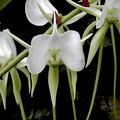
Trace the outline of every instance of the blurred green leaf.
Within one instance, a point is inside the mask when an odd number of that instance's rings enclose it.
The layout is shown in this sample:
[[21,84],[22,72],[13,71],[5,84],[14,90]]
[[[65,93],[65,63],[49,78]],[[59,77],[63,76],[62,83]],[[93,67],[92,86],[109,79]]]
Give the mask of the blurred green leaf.
[[13,0],[0,0],[0,10],[2,10],[6,5],[12,1]]

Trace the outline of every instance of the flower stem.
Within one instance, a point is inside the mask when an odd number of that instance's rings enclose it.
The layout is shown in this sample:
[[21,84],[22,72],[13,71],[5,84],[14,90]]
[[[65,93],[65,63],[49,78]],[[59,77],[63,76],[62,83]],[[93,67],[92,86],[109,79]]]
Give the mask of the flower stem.
[[76,111],[74,97],[72,83],[71,78],[70,71],[67,67],[68,82],[69,82],[70,91],[72,103],[73,112],[74,118],[74,120],[77,120]]
[[89,120],[93,107],[94,103],[97,90],[99,79],[101,66],[102,60],[102,55],[104,43],[104,40],[103,40],[100,46],[98,60],[97,71],[95,81],[93,93],[91,102],[88,114],[86,120]]
[[23,120],[26,120],[25,112],[24,109],[21,97],[19,94],[19,104],[21,112],[21,115]]
[[61,23],[63,24],[69,20],[73,17],[81,12],[81,10],[77,9],[75,9],[72,11],[63,18]]
[[113,50],[114,64],[114,82],[113,93],[114,107],[114,112],[116,120],[118,120],[117,116],[116,105],[116,87],[117,73],[117,62],[116,49],[115,41],[114,30],[113,25],[111,25],[110,28],[111,34],[112,44]]
[[0,77],[4,75],[6,73],[18,63],[24,58],[28,55],[28,50],[27,49],[22,52],[16,57],[6,66],[2,69],[0,71]]
[[53,120],[56,120],[56,109],[52,104],[52,108],[53,116]]

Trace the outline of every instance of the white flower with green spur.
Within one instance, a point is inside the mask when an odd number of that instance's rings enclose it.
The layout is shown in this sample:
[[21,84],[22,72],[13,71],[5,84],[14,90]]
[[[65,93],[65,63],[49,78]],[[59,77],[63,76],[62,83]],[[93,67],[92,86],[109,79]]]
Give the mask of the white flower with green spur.
[[[83,50],[79,33],[75,31],[71,30],[68,31],[62,34],[59,34],[57,29],[56,22],[56,14],[54,14],[54,20],[53,31],[51,35],[41,34],[34,37],[33,38],[31,44],[27,61],[27,66],[30,73],[34,74],[34,75],[42,72],[47,64],[48,66],[49,64],[49,69],[48,80],[49,88],[51,96],[52,103],[55,108],[56,101],[56,97],[59,79],[59,72],[58,67],[62,64],[63,64],[72,71],[74,71],[74,72],[70,72],[76,76],[77,76],[75,72],[79,71],[80,71],[84,68],[85,64],[85,60]],[[77,78],[78,77],[74,77],[75,82]],[[83,41],[88,38],[88,36],[83,40]],[[76,83],[75,85],[74,83],[74,89],[75,87]],[[74,91],[74,95],[75,97],[75,93]],[[91,36],[90,34],[89,38]],[[75,92],[75,89],[74,90]]]
[[119,23],[120,21],[120,0],[106,0],[104,6],[102,10],[102,12],[101,16],[96,25],[96,28],[100,28],[105,22],[106,21],[110,23],[112,23],[113,21],[113,23],[118,21]]
[[32,40],[30,49],[27,61],[27,65],[29,70],[32,74],[37,74],[41,72],[45,67],[48,64],[54,66],[58,66],[62,63],[64,63],[70,70],[75,71],[79,71],[83,69],[85,64],[85,60],[83,52],[82,44],[81,43],[81,39],[79,33],[75,31],[71,30],[68,31],[62,34],[59,34],[57,29],[56,22],[54,19],[53,31],[51,35],[41,34],[34,37],[33,38]]

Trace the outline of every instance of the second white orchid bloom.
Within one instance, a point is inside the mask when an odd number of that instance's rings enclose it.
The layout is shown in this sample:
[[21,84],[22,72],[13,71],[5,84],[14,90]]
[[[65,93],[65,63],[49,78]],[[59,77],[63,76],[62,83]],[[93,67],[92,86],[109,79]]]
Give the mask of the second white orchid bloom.
[[120,23],[120,13],[119,15],[120,9],[120,0],[106,0],[105,3],[104,8],[103,6],[102,14],[100,18],[97,23],[96,27],[99,28],[104,24],[105,20],[110,20],[108,22],[112,21],[110,22],[114,21],[113,22],[118,20]]
[[[0,31],[0,69],[1,69],[9,62],[11,58],[16,56],[16,48],[13,40],[6,32],[2,31],[1,33]],[[6,96],[7,84],[8,78],[8,74],[7,72],[4,76],[3,75],[1,80],[0,78],[0,94],[1,94],[4,106],[5,110],[6,108]]]
[[28,67],[29,71],[33,74],[37,74],[41,72],[45,67],[48,64],[55,67],[55,66],[59,66],[62,62],[63,63],[71,70],[75,71],[79,71],[83,69],[85,64],[85,60],[82,47],[81,42],[80,36],[78,32],[72,30],[68,31],[63,34],[59,34],[57,30],[56,23],[55,19],[54,21],[53,32],[51,35],[48,35],[44,34],[35,36],[32,40],[30,49],[28,57]]
[[58,12],[56,8],[48,1],[50,0],[27,0],[25,6],[25,12],[28,19],[31,23],[37,26],[41,26],[46,24],[48,21],[45,17],[40,10],[39,6],[40,7],[41,7],[48,16],[52,19],[52,16],[55,10],[57,14],[57,12]]
[[1,94],[5,110],[6,108],[6,96],[7,88],[8,76],[10,73],[12,80],[13,88],[13,92],[15,97],[16,103],[20,105],[20,107],[22,115],[23,120],[25,120],[25,115],[22,102],[20,93],[21,89],[21,81],[19,75],[17,71],[17,69],[21,70],[26,76],[28,80],[29,88],[29,93],[30,91],[30,85],[31,87],[30,82],[31,82],[30,79],[30,75],[28,71],[24,66],[26,66],[26,59],[28,58],[25,58],[19,62],[19,63],[9,70],[9,67],[7,71],[4,75],[1,75],[1,71],[5,68],[7,69],[7,65],[8,66],[10,65],[12,60],[17,56],[15,43],[14,42],[11,36],[6,33],[6,31],[9,32],[8,28],[7,30],[6,30],[2,32],[0,32],[0,94]]
[[16,55],[16,48],[12,38],[5,32],[3,31],[4,32],[0,32],[0,66],[2,67],[3,64],[8,61],[11,57],[15,57]]

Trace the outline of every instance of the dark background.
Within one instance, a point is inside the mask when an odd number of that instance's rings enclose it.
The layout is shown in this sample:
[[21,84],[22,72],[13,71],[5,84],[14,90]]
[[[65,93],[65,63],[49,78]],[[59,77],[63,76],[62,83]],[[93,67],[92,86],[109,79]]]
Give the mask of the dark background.
[[[12,0],[4,9],[0,11],[0,30],[8,29],[14,34],[19,37],[26,42],[30,44],[32,37],[38,34],[42,34],[50,27],[49,23],[41,27],[35,26],[30,23],[27,19],[25,13],[25,0]],[[46,66],[45,70],[39,75],[39,79],[35,90],[33,99],[28,92],[27,82],[26,78],[23,73],[19,72],[21,78],[22,86],[21,94],[27,118],[30,114],[32,110],[33,115],[34,114],[32,119],[34,120],[37,113],[39,117],[35,120],[52,120],[52,116],[51,101],[47,81],[48,67]],[[103,99],[109,108],[108,102],[108,98],[113,95],[113,81],[114,73],[112,45],[108,45],[110,46],[104,47],[103,54],[103,58],[100,77],[97,93],[95,102],[92,114],[90,120],[108,120],[108,111],[102,110],[101,107],[101,102]],[[98,52],[94,58],[91,64],[86,68],[80,72],[78,72],[77,92],[76,99],[76,107],[78,120],[85,120],[89,107],[91,99],[94,86],[96,72],[97,66]],[[64,120],[66,119],[73,120],[72,107],[70,96],[68,83],[66,71],[64,70],[60,72],[60,76],[58,92],[57,97],[57,103],[56,107],[57,111],[57,120]],[[4,111],[2,103],[0,106],[0,112],[4,119],[21,120],[19,106],[15,102],[15,100],[12,91],[11,78],[8,84],[8,91],[9,93],[7,97],[7,110]],[[69,26],[70,29],[78,31],[82,35],[85,29],[91,22],[95,20],[94,16],[88,15],[83,18],[77,22]],[[52,4],[56,7],[61,14],[65,15],[69,13],[69,12],[75,8],[70,5],[64,0],[56,1],[58,0],[50,0]],[[119,53],[120,49],[120,37],[118,32],[115,27],[115,34],[116,42],[118,67],[117,82],[117,99],[120,95],[120,73],[119,75],[120,67],[120,57]],[[88,54],[89,48],[89,44],[87,41],[84,46],[84,51],[86,59]],[[24,48],[16,42],[15,43],[18,49],[17,50],[19,54]],[[110,32],[108,31],[106,36],[108,37],[111,44],[110,36]],[[60,70],[65,67],[61,65]],[[97,31],[94,27],[93,32]],[[90,43],[90,38],[89,41]]]

